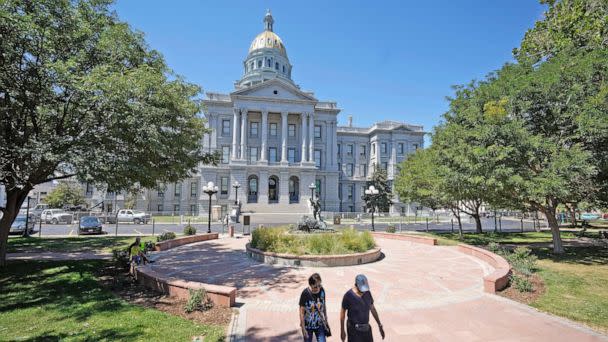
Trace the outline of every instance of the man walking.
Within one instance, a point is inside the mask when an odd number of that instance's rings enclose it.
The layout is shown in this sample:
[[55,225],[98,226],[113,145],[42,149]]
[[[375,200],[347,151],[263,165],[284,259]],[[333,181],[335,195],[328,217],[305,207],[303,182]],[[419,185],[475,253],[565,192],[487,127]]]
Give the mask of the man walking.
[[[348,334],[348,342],[372,342],[373,338],[370,324],[369,323],[369,313],[371,312],[378,325],[382,340],[386,337],[377,312],[374,306],[374,301],[369,288],[369,284],[365,275],[361,274],[356,276],[355,281],[355,286],[346,292],[343,298],[340,318],[341,340],[344,342]],[[344,323],[346,315],[348,317],[347,324],[347,331],[344,330]]]
[[317,342],[326,342],[326,336],[332,336],[326,318],[326,304],[325,291],[322,286],[321,278],[318,273],[313,273],[308,280],[309,286],[302,291],[299,302],[300,324],[305,342],[311,342],[314,334]]

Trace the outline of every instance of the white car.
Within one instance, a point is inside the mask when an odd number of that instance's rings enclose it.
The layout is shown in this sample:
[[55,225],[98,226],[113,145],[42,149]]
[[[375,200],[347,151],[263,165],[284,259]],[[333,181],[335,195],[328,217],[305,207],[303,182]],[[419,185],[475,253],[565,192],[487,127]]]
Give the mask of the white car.
[[108,223],[115,223],[116,221],[121,222],[131,222],[135,224],[139,224],[142,223],[147,224],[151,220],[151,216],[141,211],[134,210],[128,209],[122,209],[124,210],[119,210],[116,216],[108,216]]
[[48,209],[41,212],[40,219],[45,223],[57,224],[63,222],[68,223],[66,224],[71,224],[73,220],[73,215],[60,209]]

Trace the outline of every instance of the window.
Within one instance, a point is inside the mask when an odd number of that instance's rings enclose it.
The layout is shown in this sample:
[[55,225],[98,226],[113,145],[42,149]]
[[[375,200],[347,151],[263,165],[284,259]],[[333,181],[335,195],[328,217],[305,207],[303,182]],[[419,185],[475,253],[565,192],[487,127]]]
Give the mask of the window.
[[256,147],[250,147],[250,150],[249,161],[254,162],[256,162],[258,159],[258,148]]
[[375,150],[375,144],[371,144],[371,151],[372,155],[375,155],[376,151]]
[[220,192],[221,195],[227,195],[228,193],[228,184],[229,178],[227,177],[221,177],[220,182],[221,183]]
[[250,70],[253,70],[254,68],[254,62],[251,62],[250,65]]
[[342,184],[339,184],[338,191],[338,196],[339,200],[342,200]]
[[271,60],[269,59],[267,59],[266,64],[267,67],[271,67]]
[[350,205],[351,206],[348,206],[350,212],[354,212],[354,206]]
[[353,172],[354,168],[353,164],[347,164],[347,176],[351,177],[353,176]]
[[86,184],[86,194],[89,195],[93,193],[93,188],[91,184],[87,183]]
[[361,145],[360,148],[360,152],[361,150],[360,154],[361,156],[365,156],[366,154],[366,145]]
[[269,150],[269,161],[272,162],[276,162],[278,161],[277,156],[277,148],[275,147],[270,147]]
[[382,144],[381,142],[381,152],[382,154],[386,154],[387,152],[387,143],[383,142]]
[[321,181],[320,179],[316,179],[315,182],[316,190],[316,194],[317,198],[320,198],[321,196]]
[[283,73],[285,73],[286,69],[285,71],[285,67],[283,64],[282,69]]
[[230,120],[226,119],[222,120],[222,135],[226,136],[229,135],[230,135]]
[[225,164],[229,163],[230,155],[230,147],[228,146],[222,146],[222,163]]
[[341,144],[338,144],[337,147],[337,156],[340,157],[341,153]]
[[262,61],[260,60],[259,59],[257,64],[259,69],[260,68],[262,67]]
[[[164,207],[163,204],[158,204],[157,207],[157,211],[161,213],[164,211]],[[111,212],[111,208],[110,206],[110,205],[108,206],[110,209],[109,209]]]
[[270,136],[277,136],[277,123],[270,123],[269,126],[269,130]]
[[192,204],[191,206],[190,204],[190,215],[196,215],[197,213],[197,206],[196,204]]
[[399,143],[398,146],[398,154],[402,155],[404,152],[404,145],[403,143]]
[[321,150],[314,150],[314,157],[315,165],[317,168],[321,168]]
[[180,211],[180,206],[179,204],[175,204],[174,207],[174,213],[179,213]]
[[250,131],[249,133],[250,137],[257,137],[258,135],[258,129],[259,123],[257,122],[250,122]]
[[354,147],[351,143],[350,145],[347,145],[347,156],[352,156],[353,154]]
[[360,166],[359,173],[361,177],[367,177],[367,165],[365,164],[361,164]]
[[278,70],[279,70],[279,64],[277,61],[275,64],[275,69]]
[[338,163],[338,170],[341,174],[342,170],[342,164],[340,163]]
[[197,197],[198,182],[192,182],[191,185],[191,197]]
[[315,125],[314,128],[314,137],[320,139],[321,139],[321,126],[319,125]]
[[347,195],[347,199],[350,200],[354,199],[353,198],[354,186],[354,184],[350,184],[348,187]]
[[296,152],[295,148],[288,148],[288,162],[293,163],[295,163],[296,159]]
[[420,146],[416,143],[414,143],[413,146],[414,150],[417,150],[419,147]]
[[248,196],[248,200],[247,198],[248,203],[257,203],[257,197],[258,189],[257,191],[258,185],[258,180],[256,176],[250,176],[248,180],[248,192],[247,190]]
[[157,196],[160,197],[164,197],[165,188],[164,185],[161,184],[159,187],[158,191],[157,192]]
[[288,136],[291,137],[295,137],[296,135],[296,125],[294,124],[289,124],[288,127]]
[[382,162],[382,167],[384,170],[388,170],[388,162]]
[[175,184],[174,193],[174,197],[178,198],[181,197],[181,191],[182,185],[181,183],[177,183]]

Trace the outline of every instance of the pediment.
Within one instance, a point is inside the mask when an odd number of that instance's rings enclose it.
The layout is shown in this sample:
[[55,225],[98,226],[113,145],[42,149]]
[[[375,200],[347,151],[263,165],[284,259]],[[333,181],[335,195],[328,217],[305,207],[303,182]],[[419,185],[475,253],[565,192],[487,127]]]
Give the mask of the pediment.
[[246,88],[238,90],[230,94],[233,96],[239,96],[256,97],[272,99],[289,100],[314,101],[317,102],[317,99],[310,95],[300,90],[296,87],[279,79],[274,79]]

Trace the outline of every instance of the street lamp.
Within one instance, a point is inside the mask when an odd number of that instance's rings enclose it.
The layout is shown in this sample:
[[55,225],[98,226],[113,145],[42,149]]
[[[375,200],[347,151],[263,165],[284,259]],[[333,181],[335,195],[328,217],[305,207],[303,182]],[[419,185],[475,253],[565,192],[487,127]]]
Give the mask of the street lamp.
[[206,186],[203,186],[203,192],[209,195],[209,200],[208,221],[208,229],[207,233],[211,233],[211,204],[212,196],[218,192],[218,187],[214,185],[214,183],[210,181]]
[[235,190],[235,205],[238,205],[238,187],[239,189],[241,185],[240,184],[238,181],[235,181],[232,186]]
[[311,190],[311,199],[314,200],[314,190],[316,189],[316,185],[313,183],[311,183],[308,188]]
[[[369,196],[367,200],[368,204],[367,202],[368,207],[370,207],[372,215],[372,231],[375,231],[374,221],[375,201],[375,196],[379,194],[379,190],[377,189],[372,185],[370,185],[368,189],[365,190],[365,194]],[[370,206],[370,201],[372,205]]]

